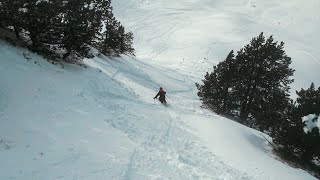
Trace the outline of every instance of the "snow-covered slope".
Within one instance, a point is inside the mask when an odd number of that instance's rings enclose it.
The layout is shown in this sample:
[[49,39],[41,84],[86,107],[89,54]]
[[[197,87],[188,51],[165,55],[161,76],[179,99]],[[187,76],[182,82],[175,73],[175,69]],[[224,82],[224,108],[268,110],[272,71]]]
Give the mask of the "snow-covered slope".
[[285,50],[293,62],[292,67],[296,70],[294,78],[292,97],[295,98],[295,90],[309,87],[312,81],[316,86],[320,86],[320,74],[319,70],[320,66],[320,37],[318,33],[320,29],[320,0],[280,0],[201,0],[114,0],[113,5],[116,16],[125,24],[127,28],[133,31],[135,36],[135,46],[137,50],[137,58],[144,59],[153,62],[163,67],[177,69],[186,74],[196,81],[203,77],[204,73],[209,70],[212,71],[212,66],[225,58],[232,49],[236,51],[248,44],[252,38],[264,32],[266,36],[274,35],[275,40],[285,42]]
[[[25,180],[42,179],[200,179],[314,179],[302,170],[294,169],[278,161],[273,158],[265,141],[258,132],[199,108],[200,103],[195,95],[193,84],[188,78],[174,71],[152,66],[141,61],[128,58],[119,60],[102,59],[86,60],[89,68],[85,69],[79,66],[71,65],[67,66],[63,69],[48,63],[36,55],[30,54],[30,60],[24,59],[23,52],[1,42],[0,90],[1,104],[0,122],[1,126],[0,137],[0,164],[1,168],[0,179],[21,179]],[[168,93],[170,98],[168,107],[163,106],[152,99],[157,89],[164,81],[169,88]]]
[[[316,179],[304,171],[292,168],[275,159],[261,133],[200,108],[200,103],[196,94],[195,82],[199,82],[206,70],[225,57],[231,49],[238,49],[249,42],[250,38],[264,31],[287,43],[286,50],[293,59],[295,67],[303,76],[296,75],[301,81],[299,85],[316,80],[317,71],[309,72],[308,68],[319,69],[316,29],[319,30],[318,1],[282,1],[280,5],[275,1],[239,1],[179,0],[175,1],[113,0],[114,10],[117,16],[135,35],[137,58],[108,59],[102,56],[84,60],[88,68],[68,64],[63,68],[49,64],[40,57],[25,50],[15,48],[0,41],[0,179],[36,180],[53,179],[103,180],[108,179],[224,179]],[[160,85],[168,92],[168,106],[166,107],[152,100]],[[302,11],[307,16],[297,16],[298,11]],[[308,52],[309,60],[303,55]],[[292,18],[291,24],[286,20]],[[304,30],[307,25],[312,27]],[[306,22],[305,17],[311,17]]]

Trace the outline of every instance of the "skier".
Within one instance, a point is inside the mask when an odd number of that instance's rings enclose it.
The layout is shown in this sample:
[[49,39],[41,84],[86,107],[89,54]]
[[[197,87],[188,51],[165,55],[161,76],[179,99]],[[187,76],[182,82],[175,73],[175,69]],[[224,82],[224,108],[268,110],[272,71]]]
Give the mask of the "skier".
[[156,99],[159,95],[159,101],[162,103],[166,103],[165,97],[166,93],[163,89],[164,88],[160,87],[159,91],[155,97],[153,98]]

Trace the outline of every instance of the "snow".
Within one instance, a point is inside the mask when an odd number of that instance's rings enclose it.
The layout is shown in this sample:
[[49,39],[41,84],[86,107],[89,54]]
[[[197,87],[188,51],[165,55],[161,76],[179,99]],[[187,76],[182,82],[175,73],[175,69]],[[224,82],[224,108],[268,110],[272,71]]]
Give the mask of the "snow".
[[292,67],[296,69],[294,77],[295,81],[292,86],[291,97],[296,98],[295,90],[310,87],[311,82],[314,82],[316,86],[320,86],[319,70],[320,62],[320,53],[318,32],[320,28],[320,0],[311,0],[307,2],[302,0],[282,0],[281,2],[274,0],[265,1],[261,0],[175,0],[177,1],[165,0],[158,1],[152,0],[114,0],[112,3],[116,17],[130,30],[134,33],[135,40],[134,40],[137,58],[153,63],[159,66],[177,70],[197,82],[202,78],[206,71],[212,71],[212,66],[225,59],[229,52],[233,49],[235,52],[249,43],[252,37],[258,36],[263,31],[266,37],[273,35],[275,40],[285,42],[285,50],[288,56],[292,58]]
[[[102,56],[83,60],[88,68],[72,65],[58,66],[50,64],[39,56],[24,49],[17,48],[0,41],[0,179],[34,180],[53,179],[96,179],[216,179],[221,180],[246,179],[316,179],[305,171],[293,168],[277,160],[263,136],[270,140],[268,136],[204,109],[200,108],[201,103],[196,94],[195,82],[200,82],[204,74],[227,55],[232,49],[237,50],[247,44],[251,38],[263,31],[268,35],[274,34],[276,40],[286,41],[285,51],[293,58],[293,66],[297,71],[293,88],[309,87],[311,80],[319,84],[319,49],[317,31],[319,27],[319,1],[284,0],[280,3],[274,0],[269,1],[227,0],[223,1],[195,0],[160,1],[150,0],[113,0],[115,15],[135,36],[136,58],[126,57],[110,59]],[[161,85],[169,95],[167,108],[152,99]]]
[[314,128],[318,127],[319,129],[319,134],[320,132],[320,125],[319,120],[320,122],[320,116],[318,116],[315,114],[309,114],[309,115],[302,117],[302,121],[305,125],[304,130],[305,133],[312,132],[313,128]]

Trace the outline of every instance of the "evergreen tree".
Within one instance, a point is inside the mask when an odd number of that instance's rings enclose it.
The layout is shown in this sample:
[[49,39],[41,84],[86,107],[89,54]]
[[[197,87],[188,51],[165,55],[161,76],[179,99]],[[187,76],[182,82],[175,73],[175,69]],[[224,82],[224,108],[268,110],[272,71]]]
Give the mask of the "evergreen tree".
[[110,13],[112,13],[111,0],[95,0],[93,4],[94,5],[95,13],[91,13],[91,15],[90,19],[93,19],[92,26],[95,30],[94,41],[93,39],[92,45],[96,47],[103,38],[102,35],[102,31],[104,24],[103,22],[106,21],[107,18]]
[[119,21],[116,20],[112,12],[112,9],[110,5],[108,9],[107,7],[103,17],[105,28],[104,32],[98,35],[99,42],[96,45],[96,46],[102,54],[114,56],[118,56],[121,54],[127,54],[134,55],[134,48],[132,47],[133,41],[133,36],[132,32],[130,32],[126,33],[124,28]]
[[114,18],[112,13],[109,13],[105,21],[105,30],[102,34],[102,39],[98,46],[98,48],[102,54],[114,56],[118,56],[120,52],[119,47],[119,35],[117,31],[120,25],[120,23]]
[[120,43],[119,44],[119,53],[122,54],[129,54],[134,56],[134,48],[132,47],[133,41],[133,33],[131,32],[126,33],[124,27],[121,25],[120,24],[118,31],[120,37],[119,38]]
[[296,147],[300,144],[301,144],[301,138],[300,138],[303,134],[303,124],[300,117],[299,116],[296,105],[291,99],[289,106],[288,107],[288,111],[283,114],[286,118],[279,119],[278,127],[276,128],[275,132],[272,137],[274,138],[274,142],[283,146],[288,152],[291,151],[293,152]]
[[63,8],[63,13],[62,18],[63,28],[62,47],[66,49],[66,53],[63,58],[67,58],[72,52],[75,52],[82,56],[88,56],[89,50],[89,45],[93,44],[95,36],[97,32],[101,27],[101,21],[102,15],[96,12],[101,8],[95,9],[97,7],[102,7],[101,3],[106,1],[84,0],[68,0],[64,1]]
[[[262,32],[258,37],[252,39],[252,42],[239,51],[236,57],[236,71],[237,75],[234,80],[234,86],[235,98],[239,105],[239,116],[242,121],[246,121],[250,124],[255,124],[262,129],[267,129],[274,125],[274,117],[281,116],[287,107],[287,103],[289,99],[289,84],[294,81],[289,77],[293,75],[294,70],[289,67],[291,63],[291,58],[286,55],[283,49],[284,42],[279,43],[273,41],[273,37],[271,35],[266,41]],[[246,120],[251,119],[251,122]]]
[[5,28],[13,28],[18,38],[21,31],[23,30],[24,40],[28,40],[29,47],[38,52],[44,55],[48,55],[53,53],[52,49],[61,48],[62,51],[66,51],[63,57],[66,60],[71,54],[75,57],[81,58],[84,56],[89,56],[89,52],[90,46],[96,46],[103,54],[110,55],[129,54],[134,55],[134,50],[132,47],[133,36],[132,32],[126,33],[123,26],[113,16],[111,4],[111,0],[67,0],[63,1],[59,0],[2,0],[0,3],[0,27]]
[[[320,115],[320,86],[317,90],[315,87],[313,82],[307,90],[301,89],[302,90],[296,92],[298,96],[297,101],[297,113],[300,118],[306,116],[310,114]],[[301,137],[301,139],[302,143],[300,144],[302,151],[302,158],[306,161],[310,161],[313,157],[317,157],[320,158],[320,138],[319,129],[318,127],[314,127],[314,128],[309,131],[311,132],[305,132]],[[317,121],[317,116],[313,121]],[[304,122],[303,124],[304,128],[306,125]]]
[[298,98],[297,99],[297,104],[292,104],[290,112],[288,115],[287,119],[283,120],[279,123],[279,127],[274,136],[273,135],[274,142],[280,145],[282,151],[294,157],[300,158],[302,160],[307,163],[310,163],[311,160],[316,157],[320,158],[320,141],[319,128],[317,127],[312,128],[310,131],[303,131],[306,127],[306,123],[302,121],[302,118],[310,114],[320,115],[320,108],[319,104],[320,100],[320,88],[316,90],[313,82],[310,87],[306,90],[302,89],[299,91],[297,91]]
[[293,75],[294,70],[289,67],[291,63],[291,58],[286,55],[283,49],[284,42],[278,43],[274,42],[271,35],[266,41],[262,33],[257,37],[253,38],[251,42],[238,52],[235,58],[232,51],[228,56],[227,59],[216,66],[211,74],[207,73],[203,81],[204,85],[197,85],[199,90],[198,94],[204,105],[219,113],[230,114],[240,119],[242,123],[258,128],[262,131],[270,129],[272,133],[275,133],[275,128],[277,125],[277,120],[286,118],[284,112],[288,111],[289,103],[289,84],[294,81],[289,77]]
[[30,38],[32,42],[32,49],[37,50],[43,49],[44,44],[55,44],[61,41],[61,32],[59,32],[57,28],[61,25],[61,20],[58,16],[61,12],[61,4],[59,0],[47,0],[43,1],[33,0],[26,0],[24,7],[25,11],[24,12],[24,18],[22,18],[23,28],[27,31]]
[[298,110],[300,115],[304,116],[315,113],[316,114],[320,114],[320,86],[317,91],[315,88],[314,83],[311,83],[310,87],[306,90],[302,89],[300,91],[296,91],[296,92],[298,96],[297,100],[298,106]]
[[221,62],[216,66],[214,66],[214,70],[210,74],[207,72],[203,81],[203,85],[196,84],[199,91],[198,95],[202,101],[204,106],[209,108],[220,114],[230,114],[232,109],[234,108],[234,102],[232,98],[232,92],[233,94],[232,85],[232,81],[235,75],[234,72],[235,68],[234,59],[234,54],[232,50],[225,60]]
[[21,31],[21,24],[20,20],[22,17],[22,9],[25,2],[25,0],[1,0],[0,3],[0,27],[4,27],[2,28],[8,27],[12,27],[18,39],[20,38],[19,34]]
[[277,89],[272,90],[274,91],[270,91],[270,94],[266,94],[265,96],[257,97],[255,99],[256,103],[260,105],[258,106],[253,106],[252,111],[252,117],[255,119],[251,122],[248,122],[253,126],[259,128],[260,131],[267,130],[271,132],[271,136],[273,135],[278,127],[279,123],[287,118],[287,113],[289,113],[290,100],[289,95],[284,93],[281,90]]

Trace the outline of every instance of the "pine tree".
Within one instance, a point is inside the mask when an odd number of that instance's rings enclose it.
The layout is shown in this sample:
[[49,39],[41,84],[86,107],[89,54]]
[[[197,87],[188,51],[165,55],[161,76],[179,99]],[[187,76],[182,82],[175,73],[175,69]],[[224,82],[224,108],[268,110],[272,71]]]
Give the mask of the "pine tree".
[[93,46],[97,46],[102,39],[102,31],[104,24],[103,22],[107,19],[108,15],[108,14],[112,13],[111,0],[95,0],[92,5],[94,10],[95,10],[93,14],[92,12],[90,15],[91,17],[89,18],[93,20],[91,23],[92,28],[95,29],[94,39],[92,43]]
[[232,50],[225,60],[221,62],[216,66],[214,66],[214,70],[210,74],[207,72],[203,81],[203,85],[196,84],[199,91],[198,95],[204,106],[209,108],[220,114],[230,114],[233,108],[234,104],[232,97],[232,81],[235,75],[234,72],[235,67],[234,60],[234,54]]
[[320,113],[320,108],[319,104],[320,100],[320,87],[317,91],[313,83],[308,89],[302,89],[296,92],[298,96],[296,105],[292,103],[290,113],[288,113],[287,119],[283,120],[278,124],[278,128],[274,137],[273,135],[274,142],[280,145],[282,152],[298,158],[309,164],[313,158],[317,157],[320,158],[320,141],[319,128],[315,127],[310,131],[306,132],[304,131],[306,124],[302,121],[302,117],[312,114],[319,115]]
[[306,90],[302,89],[300,91],[296,91],[297,95],[298,95],[297,102],[299,104],[298,107],[299,114],[304,116],[310,114],[317,113],[315,114],[320,114],[320,86],[318,90],[315,89],[315,87],[314,83],[311,83],[310,87]]
[[119,50],[120,54],[129,54],[134,56],[134,48],[132,47],[133,41],[133,33],[131,32],[126,33],[124,27],[121,25],[120,24],[118,31],[120,37],[119,39],[120,43],[119,46]]
[[67,58],[72,52],[76,52],[78,54],[82,56],[88,56],[89,50],[89,45],[93,44],[95,36],[97,32],[101,27],[100,18],[103,16],[97,13],[95,7],[100,7],[102,1],[86,0],[68,0],[64,1],[63,8],[63,30],[62,47],[66,49],[66,53],[63,58]]
[[[314,114],[318,116],[320,115],[320,87],[316,90],[314,83],[311,83],[310,87],[306,90],[302,89],[301,90],[296,92],[298,96],[297,101],[298,105],[297,106],[297,113],[300,118],[302,117],[310,114]],[[302,146],[302,158],[306,161],[310,161],[314,157],[318,156],[316,157],[320,158],[320,138],[319,129],[318,127],[314,127],[310,132],[306,132],[301,136],[302,142],[300,146]],[[303,124],[304,127],[307,124]]]
[[47,44],[54,44],[60,42],[61,38],[61,32],[57,32],[57,27],[59,27],[61,22],[58,16],[60,13],[61,4],[59,0],[48,0],[44,1],[30,0],[26,0],[24,7],[25,11],[24,12],[24,18],[21,19],[23,26],[24,30],[26,30],[32,42],[32,49],[39,51]]
[[[111,4],[111,0],[67,0],[63,1],[59,0],[2,0],[0,3],[0,27],[5,28],[9,27],[14,29],[18,38],[21,31],[25,32],[24,40],[28,40],[31,49],[45,55],[52,53],[54,48],[61,48],[65,53],[63,57],[65,59],[88,57],[89,55],[90,46],[95,46],[104,54],[117,56],[121,54],[129,54],[134,55],[134,50],[132,46],[133,36],[132,32],[126,33],[124,27],[113,16]],[[73,55],[73,57],[68,56]]]
[[21,9],[22,9],[25,2],[25,0],[1,0],[0,3],[0,27],[4,27],[3,28],[7,27],[12,26],[17,38],[20,39],[21,25],[20,19],[22,18],[22,13]]
[[294,70],[289,67],[291,63],[291,58],[286,55],[283,49],[284,42],[278,43],[274,42],[271,35],[266,41],[262,33],[257,37],[253,38],[251,42],[238,52],[235,58],[232,51],[228,56],[227,59],[216,66],[211,74],[207,73],[203,81],[204,85],[197,85],[199,90],[198,94],[204,105],[219,113],[230,114],[239,119],[243,123],[261,130],[271,130],[271,133],[275,133],[275,129],[277,125],[277,121],[286,118],[284,114],[290,105],[289,100],[289,84],[294,81],[289,77],[293,75]]
[[[133,41],[133,36],[132,32],[130,32],[126,33],[125,30],[124,26],[122,26],[120,22],[116,20],[112,12],[112,7],[110,6],[106,6],[109,7],[105,9],[104,17],[103,17],[105,29],[102,33],[98,34],[99,43],[96,43],[96,46],[102,54],[110,56],[118,56],[121,54],[125,54],[134,55],[134,48],[132,47]],[[108,2],[111,3],[111,1]]]
[[119,45],[120,44],[119,35],[117,31],[120,25],[120,23],[114,18],[112,13],[109,13],[105,21],[105,30],[102,34],[102,39],[98,46],[98,48],[102,54],[114,56],[118,56],[120,52]]
[[257,104],[260,104],[257,106],[253,106],[252,111],[252,116],[254,120],[252,125],[258,128],[259,128],[260,131],[267,130],[271,132],[271,136],[275,133],[276,129],[281,121],[287,118],[287,114],[289,110],[290,103],[290,99],[288,95],[282,92],[281,90],[275,89],[274,91],[267,95],[260,97],[256,97],[255,100]]
[[[236,57],[236,75],[234,81],[234,86],[235,96],[237,99],[239,105],[239,116],[242,121],[246,121],[250,124],[254,124],[263,129],[267,129],[274,125],[274,117],[281,116],[282,112],[287,108],[287,102],[289,99],[289,84],[294,81],[289,77],[293,75],[294,70],[289,67],[291,63],[291,58],[286,55],[283,49],[284,42],[279,43],[273,42],[273,38],[271,35],[266,41],[262,32],[258,37],[252,39],[252,42],[239,51]],[[246,119],[252,119],[249,121]]]

